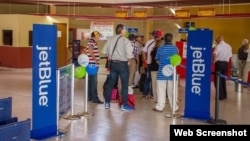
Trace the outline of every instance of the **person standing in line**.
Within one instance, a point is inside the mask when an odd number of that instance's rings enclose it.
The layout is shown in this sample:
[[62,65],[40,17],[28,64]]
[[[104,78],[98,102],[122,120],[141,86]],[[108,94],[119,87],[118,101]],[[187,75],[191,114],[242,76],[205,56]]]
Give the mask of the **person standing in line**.
[[135,36],[134,34],[130,34],[129,37],[128,37],[131,42],[133,49],[133,54],[134,56],[129,65],[129,82],[128,84],[130,90],[131,88],[132,90],[134,81],[135,77],[135,74],[139,65],[139,58],[140,50],[139,46],[140,47],[139,43],[135,40]]
[[[179,52],[178,48],[172,43],[173,37],[172,33],[166,33],[164,37],[164,41],[165,41],[164,45],[159,47],[157,50],[156,54],[155,59],[158,63],[159,64],[159,68],[157,74],[157,93],[157,102],[154,108],[153,107],[153,111],[160,112],[161,112],[164,110],[166,102],[166,92],[167,90],[167,95],[169,102],[170,106],[172,109],[172,110],[177,111],[178,109],[177,100],[175,101],[174,102],[172,98],[173,96],[173,74],[172,74],[169,76],[165,76],[163,73],[163,69],[166,65],[167,66],[171,67],[170,60],[171,56],[175,55],[173,54],[178,54]],[[175,105],[175,109],[173,109],[173,105],[174,103]]]
[[237,56],[238,58],[239,76],[237,77],[242,80],[243,78],[244,70],[246,63],[246,62],[248,55],[247,51],[248,47],[248,41],[249,40],[245,39],[242,41],[242,45],[241,46],[238,50]]
[[153,49],[152,48],[151,55],[150,53],[152,59],[151,64],[151,74],[152,86],[152,90],[154,97],[155,95],[156,103],[157,101],[157,93],[156,91],[157,85],[156,86],[157,82],[156,84],[157,76],[157,72],[159,68],[159,65],[155,59],[156,53],[157,53],[157,49],[161,46],[162,46],[162,39],[158,40],[157,40]]
[[[245,50],[248,54],[248,56],[246,60],[246,64],[243,73],[244,71],[243,76],[243,81],[246,82],[250,83],[250,82],[248,82],[249,75],[248,77],[250,70],[250,46]],[[245,88],[248,86],[244,86]]]
[[226,79],[222,77],[218,76],[220,77],[219,88],[217,88],[216,73],[216,72],[220,72],[220,74],[226,75],[228,70],[228,63],[230,60],[232,56],[232,49],[230,45],[224,41],[224,39],[223,35],[218,35],[217,39],[216,37],[217,44],[213,53],[213,61],[215,65],[215,69],[214,80],[215,88],[218,89],[219,89],[219,100],[222,100],[227,99],[226,81]]
[[149,93],[150,93],[150,97],[149,98],[153,99],[153,97],[154,99],[152,90],[151,75],[151,64],[150,66],[151,62],[152,58],[151,58],[150,54],[152,50],[155,45],[155,43],[157,39],[161,39],[163,35],[163,32],[161,30],[157,30],[150,33],[155,37],[153,38],[146,42],[146,43],[143,49],[143,57],[145,62],[146,60],[147,64],[146,75],[146,79],[144,85],[143,92],[143,96],[141,97],[146,98],[148,94]]
[[[105,96],[105,104],[104,104],[106,109],[110,109],[111,96],[112,90],[118,78],[119,77],[121,81],[121,91],[122,101],[121,110],[125,111],[129,111],[134,110],[134,107],[129,106],[128,103],[128,86],[129,70],[129,66],[130,62],[134,57],[133,52],[133,48],[131,44],[131,43],[126,36],[126,26],[122,24],[118,24],[115,29],[116,35],[112,37],[109,38],[105,44],[102,50],[102,53],[107,55],[108,58],[112,61],[110,69],[109,80],[108,85],[105,91],[104,90]],[[112,54],[113,50],[114,48],[114,54],[113,52]]]
[[[101,35],[98,31],[94,31],[91,33],[91,37],[88,41],[87,47],[87,51],[86,51],[89,58],[89,64],[95,64],[98,68],[99,66],[99,62],[100,60],[98,46],[97,42],[98,42]],[[88,100],[98,104],[103,104],[103,101],[100,100],[98,96],[97,85],[97,75],[99,74],[90,74],[88,77]]]
[[139,44],[139,58],[138,67],[136,71],[134,82],[134,88],[139,88],[139,82],[141,74],[145,73],[145,70],[143,66],[142,51],[142,50],[144,46],[144,39],[143,41],[144,36],[142,35],[137,34],[135,39]]

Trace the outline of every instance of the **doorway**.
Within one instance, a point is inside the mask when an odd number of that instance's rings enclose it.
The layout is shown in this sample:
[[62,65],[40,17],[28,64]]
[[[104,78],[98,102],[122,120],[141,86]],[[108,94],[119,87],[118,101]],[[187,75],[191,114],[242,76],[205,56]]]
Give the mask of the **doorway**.
[[66,65],[67,65],[67,24],[65,23],[55,23],[53,24],[57,26],[57,68],[62,67]]

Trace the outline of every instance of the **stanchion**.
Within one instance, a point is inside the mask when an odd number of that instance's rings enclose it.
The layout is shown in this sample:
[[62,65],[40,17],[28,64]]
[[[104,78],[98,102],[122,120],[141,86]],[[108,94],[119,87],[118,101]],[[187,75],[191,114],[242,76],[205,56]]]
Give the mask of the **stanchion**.
[[240,93],[242,93],[242,87],[241,83],[238,82],[241,82],[241,79],[238,79],[238,81],[235,81],[235,92]]
[[175,112],[177,112],[176,109],[177,95],[177,91],[176,87],[177,89],[176,85],[177,87],[176,80],[177,77],[176,72],[176,66],[173,66],[173,89],[172,104],[172,112],[171,114],[167,114],[166,117],[171,118],[181,118],[181,115],[177,113]]
[[79,115],[74,115],[74,88],[75,84],[74,83],[74,78],[75,66],[73,63],[71,66],[71,87],[72,85],[71,90],[71,108],[72,106],[71,110],[70,115],[64,117],[64,119],[71,120],[77,120],[81,118]]
[[95,114],[91,112],[88,112],[88,72],[85,77],[85,102],[84,111],[77,114],[80,116],[86,116],[84,117],[88,116],[92,116]]
[[216,72],[216,80],[214,81],[218,82],[216,84],[216,93],[215,108],[215,118],[208,121],[208,123],[217,124],[224,124],[228,123],[224,120],[220,119],[218,119],[219,115],[219,93],[220,79],[220,72]]

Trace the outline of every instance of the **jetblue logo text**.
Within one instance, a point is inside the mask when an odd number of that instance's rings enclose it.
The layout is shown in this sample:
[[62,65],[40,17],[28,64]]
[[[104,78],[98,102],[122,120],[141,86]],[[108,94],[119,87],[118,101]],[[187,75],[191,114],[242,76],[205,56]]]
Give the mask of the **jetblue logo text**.
[[202,52],[203,48],[201,47],[195,47],[191,46],[191,50],[193,51],[192,55],[193,59],[192,64],[193,62],[192,67],[192,83],[191,92],[195,94],[200,95],[201,91],[201,85],[202,80],[205,75],[204,76],[205,69],[205,65]]
[[51,47],[43,47],[36,45],[36,48],[39,52],[39,57],[38,55],[39,63],[39,105],[42,106],[48,106],[48,86],[50,85],[51,81],[51,64],[48,58],[49,58],[49,53],[48,53],[51,49]]

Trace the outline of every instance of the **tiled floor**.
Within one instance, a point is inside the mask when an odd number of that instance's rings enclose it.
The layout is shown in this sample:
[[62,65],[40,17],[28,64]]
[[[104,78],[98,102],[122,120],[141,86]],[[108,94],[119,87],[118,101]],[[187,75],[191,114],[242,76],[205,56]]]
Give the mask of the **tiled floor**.
[[[156,100],[150,99],[141,99],[141,94],[136,88],[135,92],[136,100],[136,109],[132,112],[125,112],[120,110],[117,103],[111,103],[111,110],[105,110],[103,104],[98,104],[88,103],[88,111],[95,114],[92,116],[84,116],[77,120],[72,120],[60,119],[58,128],[67,132],[61,137],[50,138],[46,141],[169,141],[169,124],[209,124],[205,121],[192,119],[169,118],[164,115],[171,113],[170,107],[167,102],[166,107],[162,113],[159,113],[152,111]],[[0,68],[0,98],[11,97],[13,98],[13,111],[12,115],[18,117],[19,121],[31,118],[32,88],[31,83],[32,79],[31,74],[31,69],[18,69]],[[227,81],[228,89],[228,96],[227,100],[219,101],[219,118],[227,121],[227,124],[250,124],[250,88],[245,88],[242,93],[235,92],[234,82]],[[85,79],[75,79],[75,86],[74,113],[77,114],[84,111]],[[180,108],[179,113],[181,116],[184,110],[185,94],[184,95],[185,84],[184,79],[180,79],[179,92],[179,102]],[[103,101],[102,92],[102,85],[106,77],[106,71],[101,68],[98,78],[99,96]],[[215,93],[213,85],[211,85],[211,116],[214,117]]]

